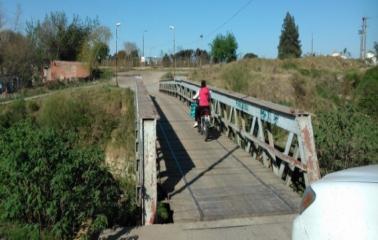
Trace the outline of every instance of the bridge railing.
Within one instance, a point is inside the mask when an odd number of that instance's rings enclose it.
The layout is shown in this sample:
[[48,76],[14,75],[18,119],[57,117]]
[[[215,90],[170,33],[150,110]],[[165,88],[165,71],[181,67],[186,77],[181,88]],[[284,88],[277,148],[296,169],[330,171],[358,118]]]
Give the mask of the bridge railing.
[[153,103],[142,81],[137,80],[135,91],[136,123],[136,160],[137,182],[137,201],[142,210],[142,224],[147,225],[153,224],[156,216],[157,202],[157,184],[156,161],[156,132],[157,114]]
[[[241,94],[224,90],[210,86],[211,94],[211,113],[213,117],[213,123],[218,129],[232,139],[240,146],[252,155],[253,158],[261,161],[267,167],[271,167],[274,173],[287,183],[288,185],[292,183],[294,177],[306,185],[320,178],[320,174],[311,121],[311,115],[308,113],[270,102],[261,100]],[[173,95],[189,105],[193,96],[199,88],[199,85],[189,81],[179,80],[168,80],[160,82],[159,87],[160,91]]]

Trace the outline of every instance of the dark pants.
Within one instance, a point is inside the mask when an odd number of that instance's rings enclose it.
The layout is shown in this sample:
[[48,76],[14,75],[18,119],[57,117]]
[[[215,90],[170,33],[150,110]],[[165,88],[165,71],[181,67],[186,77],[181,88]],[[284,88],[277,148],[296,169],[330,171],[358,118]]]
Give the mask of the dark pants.
[[211,111],[210,113],[210,106],[197,106],[195,114],[195,119],[198,123],[199,122],[201,117],[205,111],[209,111],[208,112],[210,116]]

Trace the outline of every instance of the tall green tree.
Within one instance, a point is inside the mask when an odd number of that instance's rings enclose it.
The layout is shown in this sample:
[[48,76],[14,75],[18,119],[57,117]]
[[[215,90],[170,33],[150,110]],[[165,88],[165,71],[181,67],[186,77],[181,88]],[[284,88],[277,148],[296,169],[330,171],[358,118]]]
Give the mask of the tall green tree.
[[236,51],[238,47],[238,44],[235,37],[232,33],[227,33],[227,35],[218,34],[216,37],[210,45],[211,47],[211,56],[214,62],[217,63],[222,62],[226,62],[228,63],[237,59],[237,56]]
[[296,26],[295,21],[293,15],[292,17],[288,11],[287,13],[282,26],[281,34],[278,47],[278,58],[282,59],[287,58],[296,58],[300,57],[302,53],[301,48],[301,44],[299,38],[298,24]]

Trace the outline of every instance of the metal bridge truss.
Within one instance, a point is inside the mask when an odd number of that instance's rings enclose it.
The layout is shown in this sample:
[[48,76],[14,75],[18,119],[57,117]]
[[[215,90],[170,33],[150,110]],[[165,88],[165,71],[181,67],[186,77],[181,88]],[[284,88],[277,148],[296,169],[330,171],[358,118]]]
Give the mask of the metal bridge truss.
[[[211,105],[212,120],[215,127],[221,132],[225,134],[236,142],[241,147],[251,154],[253,158],[261,161],[266,167],[270,167],[277,176],[283,180],[289,185],[294,181],[294,176],[307,186],[312,182],[320,179],[320,172],[316,152],[310,114],[296,110],[280,105],[220,89],[214,87],[210,87],[212,100]],[[179,80],[169,80],[165,81],[161,81],[159,87],[160,91],[176,96],[185,103],[189,105],[194,94],[199,89],[199,85],[189,81]]]

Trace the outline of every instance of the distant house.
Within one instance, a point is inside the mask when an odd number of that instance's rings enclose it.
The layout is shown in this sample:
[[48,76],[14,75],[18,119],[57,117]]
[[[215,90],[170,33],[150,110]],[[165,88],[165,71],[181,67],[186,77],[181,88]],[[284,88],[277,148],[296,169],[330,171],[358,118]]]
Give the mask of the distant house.
[[88,78],[90,75],[89,68],[85,64],[81,62],[65,61],[52,61],[49,66],[45,67],[43,70],[43,82],[57,81],[61,81],[68,80],[68,81]]

